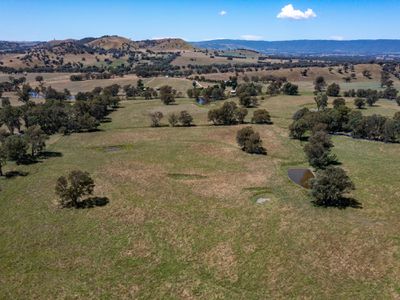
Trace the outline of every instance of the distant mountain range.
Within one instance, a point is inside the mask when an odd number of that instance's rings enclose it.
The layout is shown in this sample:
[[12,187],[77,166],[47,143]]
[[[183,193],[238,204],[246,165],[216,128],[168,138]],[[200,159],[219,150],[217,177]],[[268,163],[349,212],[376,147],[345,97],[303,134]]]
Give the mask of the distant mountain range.
[[220,40],[215,40],[195,42],[190,42],[194,47],[208,49],[221,50],[244,49],[249,49],[267,54],[298,55],[372,55],[400,55],[400,40],[348,40],[344,41],[328,40],[302,40],[280,41],[256,41],[240,40],[222,39]]
[[172,38],[138,41],[134,41],[123,37],[115,36],[103,36],[99,38],[89,37],[78,40],[72,39],[60,40],[56,40],[45,42],[20,42],[0,41],[0,52],[9,51],[24,51],[34,47],[55,48],[65,48],[67,51],[81,49],[85,50],[90,49],[100,49],[109,50],[116,49],[123,50],[146,49],[154,51],[171,51],[193,50],[193,48],[198,48],[214,50],[227,50],[246,49],[272,55],[312,55],[319,56],[326,55],[349,56],[353,55],[358,56],[372,56],[389,55],[400,56],[400,40],[348,40],[344,41],[328,40],[301,40],[279,41],[256,41],[225,39],[195,42],[187,42],[181,39]]

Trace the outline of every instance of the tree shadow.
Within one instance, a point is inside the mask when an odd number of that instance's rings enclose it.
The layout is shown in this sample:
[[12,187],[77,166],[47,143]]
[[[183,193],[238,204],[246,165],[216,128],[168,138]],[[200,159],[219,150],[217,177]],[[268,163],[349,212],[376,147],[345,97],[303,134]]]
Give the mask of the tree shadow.
[[110,117],[104,117],[101,121],[101,123],[108,123],[112,122],[112,118]]
[[30,172],[18,171],[9,171],[5,173],[5,178],[8,179],[12,179],[12,178],[20,176],[23,177],[27,176],[29,173]]
[[58,157],[62,157],[64,155],[60,152],[54,151],[44,151],[40,153],[39,152],[38,158],[42,159],[46,159]]
[[107,197],[90,197],[79,202],[79,203],[76,208],[79,209],[88,209],[98,207],[106,206],[110,201]]
[[20,159],[16,162],[18,166],[19,165],[30,165],[35,164],[41,162],[39,161],[38,161],[36,157],[32,157],[31,155],[25,155],[24,157]]
[[340,200],[335,203],[318,203],[316,200],[312,201],[313,205],[315,206],[327,208],[330,207],[335,207],[339,209],[345,209],[351,207],[349,208],[361,209],[363,208],[362,203],[353,198],[349,197],[342,197]]

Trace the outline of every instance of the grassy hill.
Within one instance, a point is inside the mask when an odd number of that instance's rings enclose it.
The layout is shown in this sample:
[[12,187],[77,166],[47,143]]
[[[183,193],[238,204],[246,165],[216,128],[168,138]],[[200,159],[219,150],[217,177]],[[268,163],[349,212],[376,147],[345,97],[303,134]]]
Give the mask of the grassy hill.
[[[145,299],[164,298],[220,299],[301,298],[357,298],[395,298],[400,292],[400,272],[398,218],[400,207],[398,186],[399,145],[365,141],[339,136],[333,137],[335,153],[357,187],[352,196],[363,205],[361,209],[318,208],[313,206],[308,191],[293,184],[287,177],[287,168],[307,165],[300,142],[289,139],[287,129],[293,113],[301,107],[316,107],[309,90],[304,90],[304,96],[279,96],[260,100],[260,107],[270,111],[274,125],[252,125],[260,134],[268,151],[268,156],[253,156],[240,151],[235,140],[236,133],[242,126],[210,126],[206,119],[208,110],[223,104],[219,102],[208,106],[198,106],[188,99],[180,99],[176,105],[164,106],[159,99],[123,101],[120,109],[111,115],[112,122],[104,123],[99,131],[66,136],[56,135],[48,142],[48,151],[53,154],[36,165],[7,165],[4,171],[26,172],[26,176],[1,179],[0,222],[0,281],[2,285],[0,298],[130,298]],[[96,182],[95,197],[107,197],[106,205],[87,209],[58,209],[55,205],[54,185],[57,178],[74,169],[89,170]],[[166,115],[186,109],[193,115],[196,126],[188,128],[172,127],[150,128],[148,113],[159,110]],[[364,114],[379,113],[392,116],[400,108],[392,102],[380,100],[377,106],[363,110]],[[268,197],[272,201],[262,206],[254,202],[259,197]],[[161,123],[167,124],[166,116]]]

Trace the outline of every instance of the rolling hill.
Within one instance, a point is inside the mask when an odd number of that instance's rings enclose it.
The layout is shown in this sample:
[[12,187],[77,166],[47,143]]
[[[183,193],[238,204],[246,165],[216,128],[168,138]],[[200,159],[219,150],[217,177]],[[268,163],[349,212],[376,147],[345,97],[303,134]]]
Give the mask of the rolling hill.
[[222,40],[215,40],[196,42],[191,43],[194,47],[219,50],[240,49],[249,49],[269,54],[298,54],[321,55],[388,55],[392,54],[396,55],[400,55],[400,40],[350,40],[346,41],[324,40],[303,40],[281,41],[258,41],[236,40],[224,39]]

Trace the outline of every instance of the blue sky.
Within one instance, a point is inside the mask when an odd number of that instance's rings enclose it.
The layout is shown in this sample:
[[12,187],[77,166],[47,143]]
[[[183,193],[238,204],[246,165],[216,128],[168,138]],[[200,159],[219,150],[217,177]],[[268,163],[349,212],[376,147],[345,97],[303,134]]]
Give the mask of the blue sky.
[[291,0],[286,1],[274,0],[204,0],[200,1],[156,0],[111,0],[0,0],[0,40],[43,40],[86,37],[117,34],[136,40],[169,37],[178,37],[191,41],[223,38],[277,40],[306,39],[359,39],[400,38],[399,0]]

